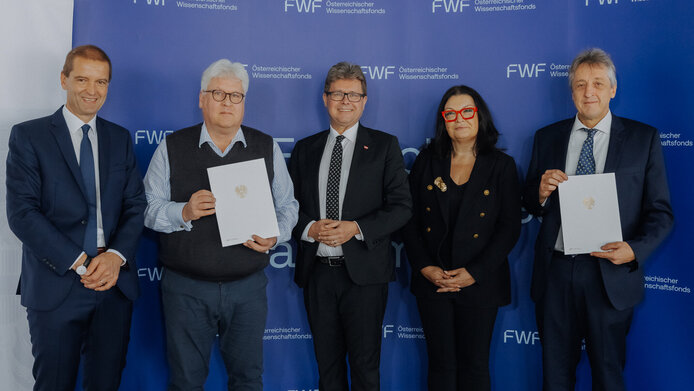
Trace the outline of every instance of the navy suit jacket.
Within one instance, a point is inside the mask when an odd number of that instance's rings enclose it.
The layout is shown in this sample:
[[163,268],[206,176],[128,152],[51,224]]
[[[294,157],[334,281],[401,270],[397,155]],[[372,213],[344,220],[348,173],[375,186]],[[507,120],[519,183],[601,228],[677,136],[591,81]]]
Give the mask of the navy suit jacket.
[[[347,270],[352,281],[359,285],[386,283],[394,278],[394,263],[392,255],[391,235],[408,221],[411,215],[411,199],[401,151],[395,136],[359,125],[352,162],[350,168],[342,210],[342,220],[357,221],[364,236],[364,242],[353,238],[342,245]],[[301,287],[305,286],[313,270],[319,242],[310,243],[301,240],[301,236],[308,223],[320,220],[320,211],[318,187],[318,176],[322,154],[328,139],[329,129],[296,142],[288,168],[294,184],[295,196],[300,205],[298,223],[292,233],[298,244],[298,251],[294,281]]]
[[[80,284],[79,277],[70,267],[83,250],[82,246],[88,217],[88,208],[81,174],[74,149],[64,117],[60,108],[53,115],[21,123],[12,128],[6,165],[7,203],[7,214],[10,227],[22,243],[22,266],[19,289],[22,305],[35,310],[45,311],[55,309],[66,297],[74,285]],[[117,285],[125,296],[133,301],[139,294],[135,257],[138,239],[143,227],[146,203],[141,177],[136,165],[131,138],[127,130],[97,116],[100,194],[103,227],[107,248],[119,251],[127,259],[127,266],[121,269]]]
[[[599,259],[603,282],[608,298],[616,309],[621,310],[632,307],[642,300],[644,292],[643,264],[672,229],[673,217],[663,156],[658,130],[645,124],[613,115],[604,173],[615,173],[623,240],[631,246],[636,259],[626,264],[616,265],[607,260]],[[558,191],[553,191],[544,207],[540,205],[538,192],[542,174],[549,169],[564,170],[569,139],[574,117],[548,126],[536,132],[531,160],[523,193],[523,203],[528,212],[543,219],[535,246],[535,258],[531,290],[532,297],[537,302],[544,296],[548,271],[561,222],[559,206]]]

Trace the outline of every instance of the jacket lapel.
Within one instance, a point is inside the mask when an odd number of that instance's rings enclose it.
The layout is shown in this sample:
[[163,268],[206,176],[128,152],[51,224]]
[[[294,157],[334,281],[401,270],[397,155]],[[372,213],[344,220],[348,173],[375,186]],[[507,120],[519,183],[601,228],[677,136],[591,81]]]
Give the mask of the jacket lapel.
[[607,173],[610,172],[616,172],[621,154],[621,148],[623,144],[623,139],[625,135],[623,125],[621,120],[619,117],[612,115],[612,123],[610,131],[610,135],[605,165],[603,172]]
[[462,218],[465,214],[474,212],[473,211],[472,205],[476,203],[485,189],[482,188],[488,183],[488,178],[493,170],[496,160],[491,154],[484,154],[477,157],[465,190],[463,194],[462,205],[466,207],[460,208],[460,212],[457,221],[462,222],[467,220]]
[[50,130],[75,180],[83,194],[86,194],[85,187],[79,167],[74,149],[68,128],[62,113],[62,106],[52,117],[52,125]]
[[108,176],[110,169],[109,163],[110,161],[110,148],[108,147],[110,144],[110,135],[106,128],[106,124],[101,118],[97,117],[96,121],[98,145],[99,163],[99,171],[100,193],[103,194],[106,187],[106,183],[108,183]]
[[358,194],[358,190],[354,192],[351,191],[351,187],[354,186],[358,187],[358,185],[362,176],[361,171],[366,168],[364,162],[364,161],[369,159],[367,154],[374,153],[375,148],[369,149],[371,139],[366,128],[359,124],[349,173],[345,191],[345,195],[342,208],[343,213],[345,209],[344,206],[348,204],[348,202],[354,195]]
[[566,173],[566,158],[568,150],[568,145],[573,124],[573,120],[567,120],[566,122],[559,131],[558,140],[557,144],[559,147],[554,149],[555,153],[554,158],[554,163],[553,167],[556,167],[562,171]]
[[308,148],[309,154],[309,158],[307,159],[306,174],[302,177],[311,182],[307,185],[310,186],[310,193],[312,198],[311,205],[314,207],[315,215],[320,217],[319,193],[318,182],[321,159],[326,145],[329,133],[329,129],[321,133]]
[[451,161],[450,156],[442,159],[435,156],[432,158],[431,171],[431,182],[425,184],[426,187],[431,186],[437,200],[441,213],[441,217],[447,228],[449,221],[449,206],[448,197],[444,197],[444,192],[434,183],[436,179],[440,177],[444,183],[451,183],[450,174],[450,167]]

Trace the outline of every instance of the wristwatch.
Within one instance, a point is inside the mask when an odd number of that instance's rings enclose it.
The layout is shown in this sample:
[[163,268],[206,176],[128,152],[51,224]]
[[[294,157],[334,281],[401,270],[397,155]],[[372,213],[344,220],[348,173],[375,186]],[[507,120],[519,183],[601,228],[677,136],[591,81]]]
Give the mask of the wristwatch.
[[92,257],[87,256],[87,257],[83,264],[77,267],[76,271],[78,275],[82,276],[83,275],[87,272],[87,268],[92,260]]

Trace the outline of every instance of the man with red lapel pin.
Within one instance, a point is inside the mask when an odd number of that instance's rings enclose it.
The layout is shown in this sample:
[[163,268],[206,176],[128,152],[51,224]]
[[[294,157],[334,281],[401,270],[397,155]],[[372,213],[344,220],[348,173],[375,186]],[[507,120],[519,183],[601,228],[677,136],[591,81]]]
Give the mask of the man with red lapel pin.
[[388,282],[394,279],[394,265],[390,235],[406,223],[411,215],[411,201],[404,163],[397,138],[389,134],[362,126],[359,122],[367,100],[365,76],[358,65],[340,61],[329,70],[324,86],[323,99],[330,118],[330,128],[297,142],[290,161],[290,172],[295,188],[295,197],[300,203],[299,221],[293,233],[298,245],[295,282],[304,289],[304,300],[312,333],[319,374],[319,389],[333,391],[348,390],[347,361],[348,356],[352,390],[380,390],[379,370],[381,342],[381,328],[386,306]]

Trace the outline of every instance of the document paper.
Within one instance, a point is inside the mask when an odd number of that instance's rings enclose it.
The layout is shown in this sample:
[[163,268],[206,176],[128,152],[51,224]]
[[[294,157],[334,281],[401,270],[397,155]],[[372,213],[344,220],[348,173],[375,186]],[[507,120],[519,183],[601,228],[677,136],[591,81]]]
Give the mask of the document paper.
[[279,236],[279,230],[264,158],[213,167],[207,169],[212,193],[216,200],[216,215],[221,239],[221,243],[223,247],[239,244],[252,239],[253,234],[266,238]]
[[615,176],[614,173],[570,176],[568,180],[558,185],[564,247],[564,253],[568,255],[589,253],[596,251],[604,251],[599,248],[609,242],[622,241],[622,236]]

